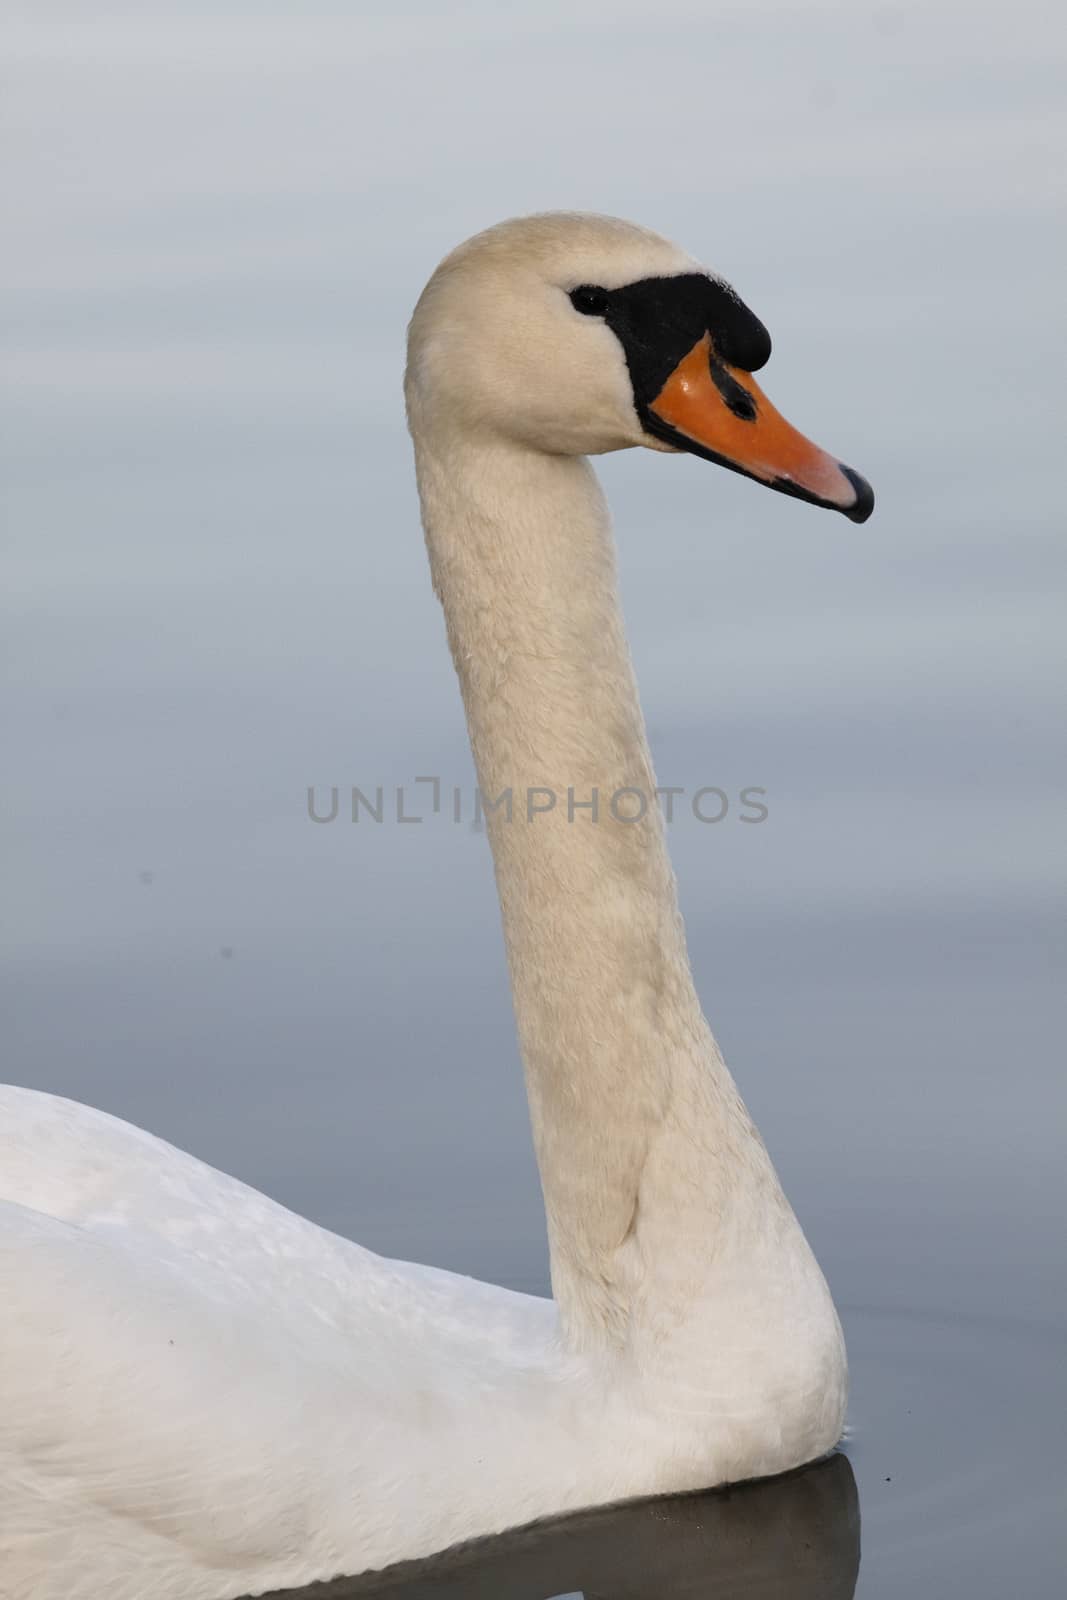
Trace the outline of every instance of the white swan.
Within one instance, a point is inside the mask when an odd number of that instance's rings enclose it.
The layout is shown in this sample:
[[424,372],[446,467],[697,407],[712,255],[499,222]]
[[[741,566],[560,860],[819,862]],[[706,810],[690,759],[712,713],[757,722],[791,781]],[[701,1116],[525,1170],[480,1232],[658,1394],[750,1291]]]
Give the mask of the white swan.
[[[618,607],[608,516],[586,455],[641,444],[691,450],[862,521],[873,501],[865,482],[792,432],[749,377],[770,353],[766,330],[727,287],[659,236],[612,219],[552,214],[506,223],[462,245],[435,272],[412,318],[407,391],[425,529],[484,795],[513,794],[488,816],[550,1240],[554,1301],[542,1301],[429,1268],[379,1259],[134,1127],[77,1104],[17,1087],[0,1095],[0,1593],[15,1600],[219,1600],[377,1567],[573,1507],[775,1473],[825,1453],[840,1437],[846,1394],[845,1350],[827,1287],[703,1019],[692,982],[663,834],[651,796],[655,785]],[[559,803],[527,821],[526,790],[554,790]]]

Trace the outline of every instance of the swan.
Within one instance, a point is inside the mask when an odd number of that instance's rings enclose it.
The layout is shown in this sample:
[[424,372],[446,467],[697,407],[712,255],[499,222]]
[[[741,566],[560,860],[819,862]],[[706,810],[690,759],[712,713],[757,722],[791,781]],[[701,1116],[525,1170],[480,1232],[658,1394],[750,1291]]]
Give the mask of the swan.
[[861,522],[874,504],[866,481],[800,436],[775,410],[752,376],[770,356],[768,331],[725,282],[654,232],[611,218],[559,213],[507,221],[460,245],[433,273],[410,322],[406,399],[430,567],[462,692],[493,857],[550,1246],[551,1301],[424,1266],[381,1259],[131,1125],[72,1101],[17,1087],[0,1092],[0,1592],[14,1600],[224,1600],[370,1570],[568,1510],[776,1474],[825,1455],[841,1437],[847,1384],[843,1338],[828,1288],[705,1021],[694,988],[617,595],[610,521],[589,456],[632,446],[691,452]]
[[721,1491],[625,1502],[537,1523],[414,1562],[394,1565],[386,1573],[285,1591],[285,1600],[556,1600],[713,1600],[854,1600],[860,1557],[860,1506],[849,1457],[835,1451],[818,1462],[783,1475]]

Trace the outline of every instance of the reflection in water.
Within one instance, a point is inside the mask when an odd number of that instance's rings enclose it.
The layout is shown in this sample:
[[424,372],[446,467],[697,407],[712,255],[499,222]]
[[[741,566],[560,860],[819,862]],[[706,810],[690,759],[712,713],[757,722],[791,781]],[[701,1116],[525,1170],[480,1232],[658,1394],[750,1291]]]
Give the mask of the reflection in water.
[[638,1502],[574,1515],[471,1544],[423,1561],[402,1563],[382,1573],[284,1592],[287,1600],[545,1600],[559,1596],[584,1596],[584,1600],[852,1600],[859,1568],[860,1522],[856,1485],[848,1459],[841,1454],[779,1478],[714,1492]]

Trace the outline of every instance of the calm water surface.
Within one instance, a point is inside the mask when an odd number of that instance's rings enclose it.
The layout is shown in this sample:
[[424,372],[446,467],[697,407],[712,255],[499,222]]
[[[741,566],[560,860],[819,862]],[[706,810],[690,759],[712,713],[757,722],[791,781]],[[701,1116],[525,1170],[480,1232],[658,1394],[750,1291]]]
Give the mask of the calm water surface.
[[511,1537],[352,1594],[846,1596],[856,1579],[855,1473],[863,1522],[858,1596],[1048,1600],[1063,1593],[1064,1106],[1061,915],[1063,604],[1062,487],[1064,16],[1043,4],[630,3],[529,7],[246,3],[34,4],[14,5],[7,82],[5,487],[6,803],[5,1076],[105,1106],[375,1249],[545,1291],[544,1235],[485,839],[465,822],[314,826],[305,815],[306,786],[472,782],[460,705],[425,567],[399,392],[405,319],[434,261],[457,240],[501,216],[558,205],[618,212],[670,234],[731,277],[776,338],[766,391],[799,426],[871,477],[879,508],[862,530],[698,462],[637,453],[601,463],[618,528],[624,604],[661,784],[766,789],[766,823],[702,825],[683,806],[670,834],[698,985],[712,1023],[844,1311],[854,1377],[847,1459],[729,1496],[626,1508]]

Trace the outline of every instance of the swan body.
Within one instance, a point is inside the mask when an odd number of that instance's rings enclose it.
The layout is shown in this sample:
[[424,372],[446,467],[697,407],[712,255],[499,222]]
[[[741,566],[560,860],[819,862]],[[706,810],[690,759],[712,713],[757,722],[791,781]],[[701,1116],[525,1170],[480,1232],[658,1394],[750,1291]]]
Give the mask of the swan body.
[[571,1508],[772,1474],[820,1456],[840,1438],[848,1383],[841,1332],[825,1282],[711,1036],[697,1001],[656,809],[620,822],[607,797],[655,787],[618,606],[610,525],[587,455],[638,444],[690,450],[860,520],[871,508],[867,485],[788,429],[749,377],[770,349],[764,329],[726,286],[657,235],[610,219],[553,214],[504,224],[460,247],[433,276],[412,319],[406,392],[427,542],[485,797],[548,791],[575,802],[537,815],[486,809],[552,1254],[553,1300],[529,1297],[428,1267],[382,1260],[129,1124],[72,1102],[18,1087],[0,1089],[0,1594],[7,1600],[224,1600],[371,1569]]

